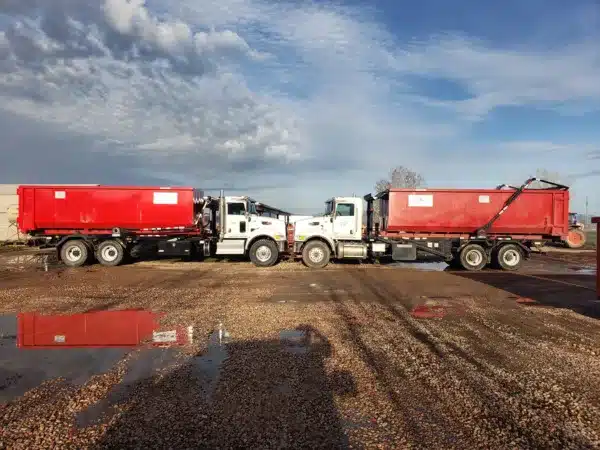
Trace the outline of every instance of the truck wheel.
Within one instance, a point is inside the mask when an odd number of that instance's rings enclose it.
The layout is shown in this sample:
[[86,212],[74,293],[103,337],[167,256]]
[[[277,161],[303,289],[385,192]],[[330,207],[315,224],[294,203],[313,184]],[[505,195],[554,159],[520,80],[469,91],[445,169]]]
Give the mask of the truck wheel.
[[504,270],[511,271],[515,271],[519,269],[522,265],[523,261],[523,254],[521,250],[518,246],[511,244],[502,246],[496,253],[495,258],[495,265],[500,268]]
[[303,262],[307,267],[314,268],[323,268],[327,266],[329,262],[330,258],[330,250],[327,244],[321,241],[316,240],[308,243],[304,246],[302,253],[302,258]]
[[268,239],[261,239],[252,244],[249,253],[250,261],[256,266],[261,267],[269,267],[275,265],[279,258],[279,251],[276,243]]
[[474,244],[469,244],[462,249],[459,256],[461,265],[464,269],[471,271],[478,271],[482,269],[486,266],[487,262],[487,256],[485,250],[480,245]]
[[84,265],[88,260],[88,254],[89,256],[88,248],[85,242],[80,239],[75,240],[70,240],[63,244],[60,251],[60,256],[61,260],[66,266],[71,267],[79,267]]
[[119,265],[123,261],[125,253],[123,246],[118,242],[114,240],[106,240],[99,244],[96,250],[96,258],[100,264],[107,266],[115,266]]
[[585,245],[586,241],[586,236],[584,232],[580,229],[570,229],[567,238],[565,242],[568,248],[575,249],[581,248]]

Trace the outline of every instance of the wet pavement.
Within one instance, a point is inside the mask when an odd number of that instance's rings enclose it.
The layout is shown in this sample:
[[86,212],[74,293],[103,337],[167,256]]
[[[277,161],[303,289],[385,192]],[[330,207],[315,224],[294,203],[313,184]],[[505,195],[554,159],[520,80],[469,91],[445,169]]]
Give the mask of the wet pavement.
[[[600,446],[600,396],[596,388],[600,379],[600,305],[595,294],[595,279],[582,264],[557,262],[535,254],[520,273],[487,270],[479,273],[452,271],[431,262],[385,266],[337,265],[314,271],[293,263],[263,270],[244,264],[162,263],[78,270],[23,271],[0,277],[0,365],[1,439],[11,448],[214,448],[593,448]],[[30,316],[28,325],[44,326],[22,338],[16,321],[22,311],[35,311],[47,317]],[[134,314],[139,319],[107,319],[107,312]],[[157,329],[151,311],[166,311]],[[65,348],[73,343],[95,347]]]
[[[157,332],[158,323],[154,321],[154,315],[141,311],[111,311],[72,315],[49,315],[33,313],[0,316],[0,405],[8,402],[41,385],[45,382],[58,379],[72,386],[82,386],[91,378],[108,372],[133,352],[136,356],[128,361],[124,383],[153,376],[158,370],[174,360],[176,349],[154,347],[181,343],[190,336],[176,337],[177,331],[190,332],[186,329]],[[149,323],[136,323],[136,317]]]

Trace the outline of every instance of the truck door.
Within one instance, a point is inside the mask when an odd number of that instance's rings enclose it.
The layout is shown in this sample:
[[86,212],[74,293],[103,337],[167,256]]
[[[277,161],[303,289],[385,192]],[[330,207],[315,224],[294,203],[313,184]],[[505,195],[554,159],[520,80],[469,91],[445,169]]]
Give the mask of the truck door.
[[335,215],[333,223],[333,234],[336,239],[358,239],[362,236],[356,231],[355,209],[355,205],[352,203],[336,203]]
[[227,213],[225,234],[225,238],[234,239],[243,239],[247,237],[247,228],[248,226],[246,216],[246,208],[244,202],[232,202],[227,204]]

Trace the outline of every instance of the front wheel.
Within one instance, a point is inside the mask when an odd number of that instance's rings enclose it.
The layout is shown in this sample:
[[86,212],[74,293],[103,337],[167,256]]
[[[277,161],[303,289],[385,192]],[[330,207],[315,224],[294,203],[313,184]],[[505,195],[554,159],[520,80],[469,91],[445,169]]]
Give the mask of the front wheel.
[[302,258],[303,262],[307,267],[314,268],[323,268],[327,266],[329,262],[331,253],[329,248],[327,244],[321,241],[315,240],[316,241],[308,242],[304,247],[302,253]]
[[249,253],[250,261],[256,266],[261,267],[270,267],[277,263],[279,256],[279,251],[277,245],[274,241],[267,239],[262,239],[252,244]]

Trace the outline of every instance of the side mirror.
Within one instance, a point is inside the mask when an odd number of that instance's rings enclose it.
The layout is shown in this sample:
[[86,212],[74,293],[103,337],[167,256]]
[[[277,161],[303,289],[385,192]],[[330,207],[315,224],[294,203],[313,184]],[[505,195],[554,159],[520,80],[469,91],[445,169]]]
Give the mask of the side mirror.
[[332,222],[332,224],[334,220],[333,216],[331,217],[330,218],[330,222]]

